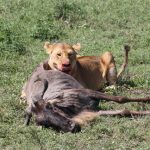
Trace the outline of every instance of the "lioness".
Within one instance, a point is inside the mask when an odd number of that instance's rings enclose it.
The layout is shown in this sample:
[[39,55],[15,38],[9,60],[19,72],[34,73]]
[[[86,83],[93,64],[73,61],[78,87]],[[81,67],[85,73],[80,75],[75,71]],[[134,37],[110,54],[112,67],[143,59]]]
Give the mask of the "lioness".
[[128,61],[128,53],[130,49],[130,47],[126,45],[125,47],[124,45],[125,53],[125,58],[121,68],[117,75],[117,72],[114,58],[111,52],[106,52],[104,53],[100,56],[87,56],[77,57],[77,54],[81,48],[81,46],[78,42],[76,45],[71,45],[64,43],[56,43],[50,44],[49,42],[45,42],[44,48],[49,55],[48,66],[49,64],[50,69],[54,70],[58,70],[66,73],[71,75],[85,87],[94,90],[99,90],[103,88],[106,83],[109,85],[115,85],[117,81],[117,79],[121,76],[125,69],[127,65]]

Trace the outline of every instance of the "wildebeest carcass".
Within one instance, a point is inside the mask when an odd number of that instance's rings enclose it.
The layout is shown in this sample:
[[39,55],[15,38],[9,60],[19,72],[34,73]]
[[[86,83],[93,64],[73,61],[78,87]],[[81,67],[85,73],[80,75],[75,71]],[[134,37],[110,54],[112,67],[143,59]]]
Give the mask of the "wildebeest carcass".
[[36,125],[40,125],[46,127],[51,127],[59,131],[68,132],[77,132],[81,130],[81,126],[92,120],[96,117],[100,115],[128,115],[126,116],[135,115],[143,115],[150,114],[150,111],[141,111],[141,112],[125,110],[105,111],[100,111],[96,108],[101,100],[112,101],[119,103],[134,102],[150,102],[150,97],[144,98],[136,98],[138,99],[124,97],[120,96],[115,96],[109,95],[104,93],[83,88],[80,83],[76,81],[73,77],[69,75],[59,71],[50,70],[46,70],[40,65],[33,73],[25,85],[23,89],[28,105],[26,112],[26,119],[25,124],[28,125],[33,112],[35,116]]

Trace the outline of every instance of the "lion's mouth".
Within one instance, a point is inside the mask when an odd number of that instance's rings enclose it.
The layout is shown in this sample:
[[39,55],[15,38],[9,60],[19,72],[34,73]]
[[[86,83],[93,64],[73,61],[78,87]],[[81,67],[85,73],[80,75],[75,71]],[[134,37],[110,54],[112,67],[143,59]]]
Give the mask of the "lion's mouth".
[[64,66],[59,66],[56,64],[54,64],[54,67],[58,70],[65,73],[69,74],[71,70],[71,67],[69,65],[68,67]]
[[67,73],[68,75],[71,70],[71,68],[69,67],[62,67],[61,71]]

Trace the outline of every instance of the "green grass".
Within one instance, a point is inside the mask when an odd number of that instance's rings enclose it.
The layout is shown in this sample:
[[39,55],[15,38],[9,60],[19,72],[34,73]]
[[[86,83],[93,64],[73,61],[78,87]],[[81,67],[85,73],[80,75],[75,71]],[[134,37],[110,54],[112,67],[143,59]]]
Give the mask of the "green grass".
[[[72,44],[80,42],[82,46],[80,55],[99,55],[105,51],[112,51],[115,57],[118,69],[123,61],[123,52],[122,48],[124,44],[128,43],[132,47],[129,58],[129,67],[120,83],[120,88],[116,91],[111,93],[115,95],[122,95],[132,97],[150,96],[150,10],[150,1],[148,0],[91,0],[64,0],[53,1],[39,0],[0,0],[0,149],[15,150],[13,149],[29,150],[48,149],[57,150],[68,150],[72,149],[77,150],[85,149],[94,150],[104,149],[108,150],[121,149],[131,149],[146,150],[150,149],[149,141],[150,139],[150,117],[129,118],[107,117],[100,117],[94,122],[84,128],[81,133],[74,134],[68,133],[58,133],[50,129],[41,129],[35,126],[34,122],[28,127],[24,127],[24,118],[23,118],[25,106],[19,104],[19,96],[23,84],[36,66],[43,60],[48,57],[43,50],[44,41],[54,41],[67,42]],[[102,102],[101,109],[115,109],[128,108],[134,110],[150,110],[150,105],[137,103],[120,105],[112,103]]]

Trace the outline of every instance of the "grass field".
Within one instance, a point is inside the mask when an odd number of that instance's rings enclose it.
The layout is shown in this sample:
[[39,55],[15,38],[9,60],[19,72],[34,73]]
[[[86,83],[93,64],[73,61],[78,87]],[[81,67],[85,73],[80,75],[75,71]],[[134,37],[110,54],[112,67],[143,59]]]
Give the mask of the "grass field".
[[[59,0],[57,1],[53,0],[49,1],[43,0],[0,0],[0,149],[13,150],[101,150],[135,150],[150,150],[150,117],[129,118],[107,117],[101,117],[86,127],[82,129],[81,133],[74,134],[68,133],[58,133],[50,129],[41,129],[36,127],[33,121],[29,127],[24,127],[24,113],[25,105],[19,104],[19,97],[22,86],[34,68],[43,60],[48,57],[42,48],[45,41],[54,41],[67,42],[71,44],[80,42],[82,47],[80,55],[98,55],[107,50],[114,53],[118,69],[123,62],[123,45],[128,44],[132,47],[129,58],[129,66],[123,78],[120,82],[118,90],[109,93],[116,95],[122,95],[132,97],[150,96],[150,9],[150,0],[65,0],[67,1]],[[104,102],[100,104],[101,109],[117,109],[126,108],[134,110],[150,110],[150,104],[143,104],[137,103],[120,105],[112,103],[106,103]]]

